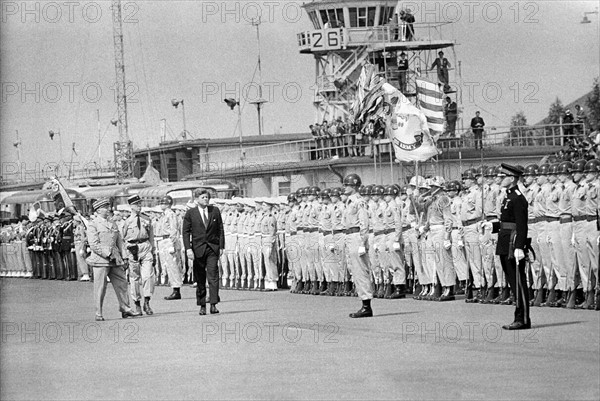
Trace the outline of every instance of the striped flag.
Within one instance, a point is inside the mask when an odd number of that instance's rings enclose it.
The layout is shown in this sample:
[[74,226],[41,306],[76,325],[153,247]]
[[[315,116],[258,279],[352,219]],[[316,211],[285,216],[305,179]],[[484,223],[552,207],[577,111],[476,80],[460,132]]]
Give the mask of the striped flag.
[[439,138],[444,131],[443,93],[440,87],[436,84],[418,78],[416,79],[417,93],[417,100],[420,108],[426,116],[430,132],[435,142]]

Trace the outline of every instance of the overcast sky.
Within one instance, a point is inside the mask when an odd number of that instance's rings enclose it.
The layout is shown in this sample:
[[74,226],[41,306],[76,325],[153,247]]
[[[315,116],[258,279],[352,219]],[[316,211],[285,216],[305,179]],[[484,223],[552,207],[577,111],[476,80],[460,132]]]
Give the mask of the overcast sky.
[[[263,80],[270,89],[265,89],[264,133],[303,133],[316,118],[312,103],[315,64],[312,56],[298,53],[296,33],[312,28],[307,15],[301,12],[300,3],[278,2],[123,1],[126,75],[130,90],[128,108],[130,136],[137,148],[157,145],[160,138],[160,119],[166,119],[168,139],[183,130],[181,108],[176,109],[169,104],[172,98],[184,99],[188,131],[196,137],[234,137],[238,117],[221,102],[224,97],[236,97],[236,91],[249,84],[255,71],[257,54],[256,29],[248,22],[260,9],[263,15],[261,29]],[[50,140],[48,130],[60,131],[62,139],[62,159],[69,161],[72,141],[79,154],[72,159],[80,165],[98,159],[98,136],[97,109],[100,113],[101,151],[102,159],[112,158],[112,143],[118,139],[117,129],[109,123],[116,114],[114,53],[110,2],[25,2],[2,1],[0,68],[2,82],[1,119],[1,157],[3,164],[18,160],[14,143],[18,129],[22,144],[21,160],[32,170],[35,163],[58,162],[61,158],[60,137]],[[467,123],[478,108],[489,126],[506,126],[517,111],[523,110],[531,124],[545,117],[550,103],[557,97],[567,104],[591,89],[594,77],[599,75],[599,15],[590,15],[591,24],[580,24],[584,11],[593,11],[598,1],[488,2],[419,2],[407,2],[414,9],[417,22],[456,20],[455,24],[445,28],[443,37],[457,39],[456,56],[462,63],[464,117]],[[244,135],[257,135],[256,109],[247,103],[242,114]],[[250,85],[249,99],[256,96]]]

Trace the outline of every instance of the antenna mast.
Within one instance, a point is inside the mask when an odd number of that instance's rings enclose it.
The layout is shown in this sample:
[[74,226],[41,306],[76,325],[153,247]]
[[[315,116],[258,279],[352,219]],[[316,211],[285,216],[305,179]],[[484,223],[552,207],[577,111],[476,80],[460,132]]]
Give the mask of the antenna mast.
[[126,89],[123,35],[121,4],[120,0],[112,0],[113,34],[115,58],[117,106],[117,123],[119,135],[119,141],[114,143],[115,178],[120,182],[133,176],[133,147],[132,143],[129,139],[128,131]]

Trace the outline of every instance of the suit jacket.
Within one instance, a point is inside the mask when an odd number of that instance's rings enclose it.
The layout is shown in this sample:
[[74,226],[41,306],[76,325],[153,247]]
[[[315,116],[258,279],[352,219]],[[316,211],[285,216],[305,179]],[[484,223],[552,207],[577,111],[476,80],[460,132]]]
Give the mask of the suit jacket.
[[199,258],[203,256],[209,246],[219,256],[219,250],[224,248],[225,242],[223,224],[220,212],[218,208],[213,206],[208,206],[208,227],[204,226],[198,207],[193,208],[188,210],[185,215],[182,229],[184,246],[186,250],[193,249],[195,256]]

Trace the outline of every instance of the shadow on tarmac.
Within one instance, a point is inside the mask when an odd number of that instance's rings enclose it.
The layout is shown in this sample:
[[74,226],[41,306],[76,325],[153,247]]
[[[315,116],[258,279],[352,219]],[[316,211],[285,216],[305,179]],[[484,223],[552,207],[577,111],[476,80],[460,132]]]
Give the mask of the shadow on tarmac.
[[531,329],[537,329],[551,327],[562,326],[578,324],[585,323],[584,321],[576,321],[572,322],[568,322],[552,323],[536,325],[532,325]]

